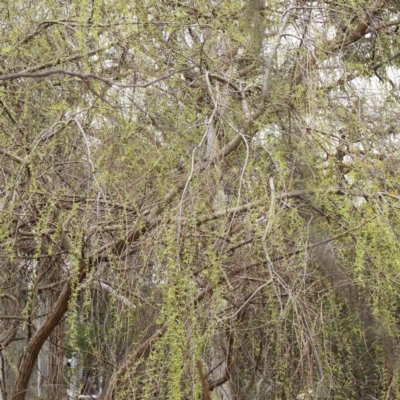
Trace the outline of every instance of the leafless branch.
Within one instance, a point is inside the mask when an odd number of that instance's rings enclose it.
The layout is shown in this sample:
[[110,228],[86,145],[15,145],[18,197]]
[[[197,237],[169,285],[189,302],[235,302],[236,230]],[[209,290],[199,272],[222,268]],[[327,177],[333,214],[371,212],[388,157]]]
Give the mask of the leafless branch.
[[59,69],[49,70],[42,72],[30,72],[24,71],[17,73],[5,75],[0,75],[0,81],[4,81],[25,78],[39,79],[54,75],[65,75],[74,77],[78,78],[82,80],[95,79],[107,84],[107,85],[122,88],[145,88],[150,86],[158,82],[169,78],[175,74],[189,70],[193,69],[195,67],[188,67],[190,68],[185,68],[174,71],[162,77],[156,79],[150,82],[143,84],[123,84],[118,82],[111,79],[105,78],[95,74],[91,73],[81,73],[68,70],[64,69]]
[[[200,225],[227,215],[244,212],[259,206],[263,204],[268,204],[268,200],[266,199],[259,200],[235,207],[229,208],[224,210],[220,210],[215,212],[209,216],[198,220],[197,224]],[[294,198],[302,198],[305,196],[312,195],[318,192],[315,190],[299,190],[280,194],[275,198],[278,200],[286,200]],[[343,195],[344,193],[343,189],[339,188],[327,190],[322,193],[330,194],[334,194]]]
[[3,148],[0,148],[0,153],[1,153],[14,161],[15,161],[20,164],[21,164],[25,161],[23,159],[16,155]]

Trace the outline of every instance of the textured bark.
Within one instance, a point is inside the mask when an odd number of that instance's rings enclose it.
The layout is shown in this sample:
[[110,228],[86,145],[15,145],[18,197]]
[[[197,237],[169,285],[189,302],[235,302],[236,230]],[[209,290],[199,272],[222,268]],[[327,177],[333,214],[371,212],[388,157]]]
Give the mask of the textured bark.
[[[41,398],[55,400],[62,400],[63,391],[64,369],[64,353],[63,342],[65,330],[65,322],[63,321],[56,326],[50,336],[42,348],[38,356],[38,396]],[[51,304],[52,296],[45,300],[44,308],[48,311],[51,310]]]
[[50,336],[54,330],[58,325],[68,309],[68,304],[71,297],[73,286],[75,286],[83,281],[86,275],[83,262],[81,265],[79,275],[77,280],[70,280],[63,289],[52,311],[44,323],[32,337],[25,348],[20,364],[18,372],[12,400],[25,400],[26,392],[31,374],[39,353],[45,342]]

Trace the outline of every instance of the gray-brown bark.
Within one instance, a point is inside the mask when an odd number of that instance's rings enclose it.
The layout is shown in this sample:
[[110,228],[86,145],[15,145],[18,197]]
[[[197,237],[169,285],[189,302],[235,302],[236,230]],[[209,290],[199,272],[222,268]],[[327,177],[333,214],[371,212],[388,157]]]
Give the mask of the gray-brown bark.
[[26,392],[31,374],[39,353],[45,342],[50,336],[56,327],[58,326],[68,309],[68,304],[74,288],[83,281],[86,275],[85,267],[85,263],[81,260],[79,275],[76,280],[70,279],[63,289],[53,309],[46,320],[43,324],[32,337],[25,348],[19,367],[19,368],[12,400],[25,400]]

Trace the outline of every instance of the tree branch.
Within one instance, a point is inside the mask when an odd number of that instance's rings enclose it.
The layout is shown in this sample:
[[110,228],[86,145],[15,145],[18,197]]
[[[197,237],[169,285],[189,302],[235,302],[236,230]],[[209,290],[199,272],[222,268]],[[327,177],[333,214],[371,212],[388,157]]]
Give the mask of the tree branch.
[[5,75],[0,75],[0,81],[12,80],[24,78],[29,78],[38,79],[46,77],[53,75],[66,75],[79,78],[80,80],[94,79],[98,80],[110,86],[115,86],[121,88],[145,88],[150,86],[158,82],[169,78],[175,74],[195,68],[193,67],[188,67],[190,68],[185,68],[174,71],[162,77],[156,79],[150,82],[143,84],[123,84],[115,81],[111,79],[105,78],[95,74],[91,73],[81,73],[68,70],[64,69],[59,69],[49,70],[42,72],[30,72],[24,71],[17,73]]
[[24,163],[24,160],[18,156],[13,154],[5,149],[4,148],[0,148],[0,153],[1,153],[14,161],[15,161],[20,164]]
[[[203,224],[228,215],[244,212],[263,204],[267,204],[268,199],[262,199],[239,206],[217,211],[210,215],[197,221],[198,226]],[[295,191],[283,193],[276,197],[277,200],[286,200],[294,198],[302,198],[307,195],[312,195],[318,192],[321,193],[321,191],[313,190],[299,190]],[[324,194],[336,194],[343,195],[345,190],[339,188],[332,189],[323,191]]]
[[139,346],[134,354],[130,357],[128,353],[120,368],[115,372],[111,378],[107,388],[102,394],[100,398],[102,400],[112,400],[114,397],[114,391],[123,380],[130,366],[134,365],[134,363],[143,357],[148,355],[154,342],[164,335],[167,330],[167,326],[163,326],[154,334],[148,339]]
[[[335,37],[327,43],[325,53],[330,54],[335,54],[339,51],[360,40],[368,31],[369,26],[366,21],[372,16],[377,14],[384,3],[385,0],[376,0],[365,12],[364,18],[360,21],[352,33],[346,38],[341,37],[339,38]],[[295,84],[299,84],[303,79],[304,75],[303,70],[307,69],[303,66],[307,65],[310,70],[316,67],[317,63],[315,58],[311,59],[311,61],[307,54],[300,63],[302,69],[294,80]]]

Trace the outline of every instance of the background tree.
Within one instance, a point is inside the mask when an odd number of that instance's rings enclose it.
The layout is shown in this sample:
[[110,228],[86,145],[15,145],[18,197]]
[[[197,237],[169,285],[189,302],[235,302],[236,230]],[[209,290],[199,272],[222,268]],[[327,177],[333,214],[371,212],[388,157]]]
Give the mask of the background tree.
[[398,164],[398,28],[400,21],[397,1],[249,1],[185,2],[104,0],[74,2],[16,1],[2,4],[0,68],[1,207],[0,378],[2,399],[22,400],[28,398],[62,399],[80,394],[99,395],[102,399],[283,398],[398,398],[399,287],[400,273],[398,242],[399,173]]

